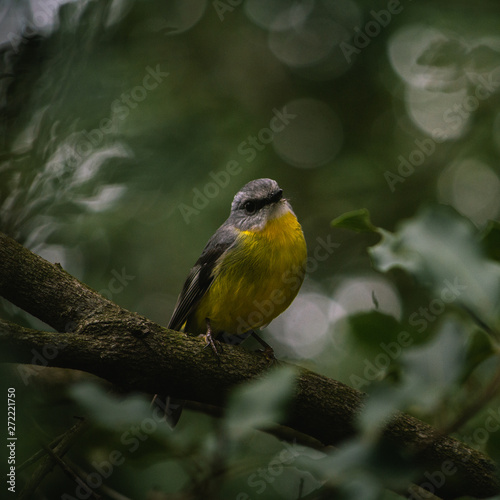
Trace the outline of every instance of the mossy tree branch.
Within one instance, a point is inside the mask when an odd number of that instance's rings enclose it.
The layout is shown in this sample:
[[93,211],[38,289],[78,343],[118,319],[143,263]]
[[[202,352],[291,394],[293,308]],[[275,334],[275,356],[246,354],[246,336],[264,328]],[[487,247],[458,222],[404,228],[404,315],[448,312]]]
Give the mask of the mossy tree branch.
[[[173,396],[221,407],[234,386],[261,374],[268,368],[268,362],[260,355],[235,346],[226,345],[219,364],[203,340],[166,329],[142,316],[124,309],[103,297],[54,264],[47,262],[0,232],[0,295],[53,327],[58,332],[42,332],[0,320],[0,362],[33,363],[33,349],[42,355],[51,346],[51,357],[45,360],[49,366],[83,370],[101,377],[125,389],[153,393],[168,393]],[[467,494],[477,497],[488,497],[500,492],[495,466],[487,457],[452,438],[444,436],[434,439],[434,428],[408,415],[398,413],[383,431],[387,441],[403,452],[419,451],[412,456],[429,473],[441,470],[445,461],[452,462],[455,472],[449,476],[437,493],[443,498],[453,498]],[[286,425],[319,440],[326,445],[335,445],[355,434],[355,420],[362,407],[364,395],[351,387],[304,369],[299,369],[296,392]]]

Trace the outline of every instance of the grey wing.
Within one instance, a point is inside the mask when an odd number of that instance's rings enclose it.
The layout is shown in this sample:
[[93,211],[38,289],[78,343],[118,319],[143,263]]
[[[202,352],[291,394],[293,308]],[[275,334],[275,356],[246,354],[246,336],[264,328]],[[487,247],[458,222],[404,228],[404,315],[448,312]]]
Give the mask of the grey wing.
[[218,260],[223,254],[228,249],[234,244],[238,233],[224,223],[210,239],[204,249],[200,257],[191,270],[183,286],[183,288],[179,296],[172,316],[168,325],[168,328],[179,331],[194,311],[201,299],[210,287],[214,277],[212,273]]

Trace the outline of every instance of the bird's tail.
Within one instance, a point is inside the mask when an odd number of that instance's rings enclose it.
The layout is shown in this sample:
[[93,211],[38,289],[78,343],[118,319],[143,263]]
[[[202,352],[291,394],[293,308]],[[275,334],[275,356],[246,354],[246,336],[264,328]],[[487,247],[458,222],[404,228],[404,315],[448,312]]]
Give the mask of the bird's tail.
[[[164,395],[155,394],[151,403],[151,407],[159,413],[161,413],[161,417],[168,423],[171,428],[174,428],[177,424],[179,420],[186,402],[185,400],[177,399]],[[217,337],[217,341],[228,344],[238,345],[248,338],[249,335],[254,335],[253,330],[240,334],[228,334],[222,331]]]
[[155,394],[151,403],[151,407],[159,413],[164,420],[168,423],[171,428],[174,428],[177,424],[179,420],[182,413],[183,408],[185,404],[185,400],[176,399],[169,396],[163,395]]

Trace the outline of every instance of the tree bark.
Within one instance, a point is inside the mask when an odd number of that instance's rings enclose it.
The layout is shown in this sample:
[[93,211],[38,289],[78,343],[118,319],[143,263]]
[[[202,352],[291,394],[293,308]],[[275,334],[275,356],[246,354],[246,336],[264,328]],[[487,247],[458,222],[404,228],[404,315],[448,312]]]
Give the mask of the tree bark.
[[[232,388],[240,383],[260,375],[270,366],[263,356],[237,346],[225,345],[218,364],[210,349],[205,349],[205,340],[166,329],[142,316],[119,307],[70,275],[59,266],[46,261],[0,232],[0,295],[53,327],[58,332],[42,332],[0,320],[0,361],[33,364],[42,355],[49,366],[83,370],[101,377],[126,390],[150,393],[168,393],[175,397],[223,407]],[[422,476],[423,486],[444,499],[466,495],[483,498],[500,493],[500,487],[495,464],[479,452],[448,436],[435,437],[435,429],[407,414],[397,414],[384,429],[386,442],[403,455],[410,455],[426,474]],[[336,445],[355,434],[355,419],[362,408],[365,395],[346,385],[297,366],[296,392],[286,425],[319,440],[326,445]],[[429,476],[443,470],[444,463],[452,471],[438,489],[429,480]]]

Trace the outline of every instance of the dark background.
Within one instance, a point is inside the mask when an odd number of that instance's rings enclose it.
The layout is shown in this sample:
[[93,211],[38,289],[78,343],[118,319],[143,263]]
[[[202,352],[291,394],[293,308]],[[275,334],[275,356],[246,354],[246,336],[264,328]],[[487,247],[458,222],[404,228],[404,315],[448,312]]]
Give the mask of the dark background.
[[[329,221],[347,211],[367,207],[375,224],[391,231],[429,202],[451,205],[481,230],[500,210],[499,154],[500,150],[500,8],[497,1],[302,1],[153,1],[47,2],[3,0],[0,9],[1,77],[0,82],[0,229],[51,262],[59,262],[69,272],[120,305],[166,325],[184,279],[210,236],[228,215],[233,195],[248,181],[265,176],[278,180],[304,229],[310,255],[307,278],[293,306],[264,330],[263,337],[273,345],[277,355],[354,386],[353,374],[369,381],[360,388],[368,391],[373,380],[366,379],[367,359],[374,361],[380,340],[376,335],[367,345],[351,334],[348,317],[354,313],[376,309],[403,322],[432,298],[405,273],[382,274],[373,270],[365,247],[377,243],[379,237],[332,228]],[[179,427],[192,448],[170,446],[167,462],[161,436],[147,443],[109,478],[115,489],[134,498],[144,498],[156,484],[162,491],[179,491],[192,481],[187,463],[205,452],[214,435],[212,419],[187,410]],[[71,424],[77,399],[70,389],[84,375],[52,370],[37,371],[25,384],[16,367],[8,367],[5,375],[18,392],[18,416],[24,437],[17,454],[25,459]],[[249,483],[249,476],[284,446],[263,436],[251,438],[244,453],[248,461],[223,484],[229,499],[241,491],[254,496],[259,488]],[[98,431],[74,454],[83,466],[121,446],[118,437],[106,429]],[[299,498],[283,474],[257,498]],[[37,328],[48,328],[5,301],[1,301],[1,317]],[[75,489],[62,473],[54,473],[45,483],[47,499]],[[268,130],[274,116],[282,116],[283,129],[273,134]],[[498,452],[491,436],[474,445]],[[439,408],[426,418],[435,424],[441,418]],[[293,469],[290,478],[303,473],[311,486],[310,474]],[[425,342],[432,332],[427,329],[415,343]]]

